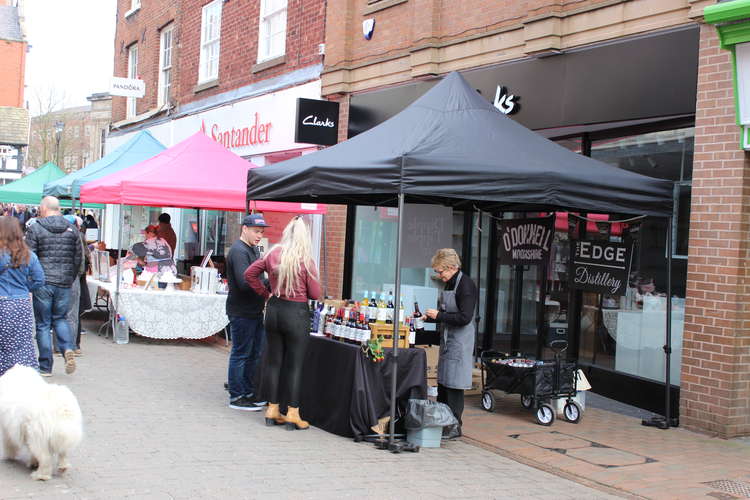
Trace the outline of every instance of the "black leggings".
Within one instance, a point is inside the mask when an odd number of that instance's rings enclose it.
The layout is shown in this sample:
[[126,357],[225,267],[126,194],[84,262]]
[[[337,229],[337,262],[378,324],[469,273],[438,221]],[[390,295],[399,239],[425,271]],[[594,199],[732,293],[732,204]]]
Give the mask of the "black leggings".
[[460,427],[462,423],[462,415],[464,408],[464,389],[457,389],[449,388],[439,384],[438,387],[438,392],[437,401],[448,405],[457,419]]
[[307,302],[294,302],[272,297],[268,302],[265,318],[265,327],[267,334],[267,383],[269,403],[279,404],[279,384],[280,376],[283,372],[284,387],[282,388],[288,407],[299,407],[300,397],[300,386],[302,374],[302,368],[309,339],[309,328],[310,318]]

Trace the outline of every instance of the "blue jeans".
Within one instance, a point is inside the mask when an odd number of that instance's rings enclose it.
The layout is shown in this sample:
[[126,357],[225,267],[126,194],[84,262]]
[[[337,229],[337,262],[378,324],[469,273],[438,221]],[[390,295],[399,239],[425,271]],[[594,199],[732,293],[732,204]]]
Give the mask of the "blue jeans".
[[233,316],[229,316],[232,347],[229,359],[228,372],[228,388],[231,401],[242,396],[250,396],[256,394],[253,381],[258,363],[262,354],[265,341],[265,332],[262,318],[255,319]]
[[71,289],[48,284],[45,285],[33,292],[33,306],[36,325],[36,339],[39,352],[39,366],[41,372],[50,373],[52,369],[53,361],[52,338],[50,334],[50,328],[54,329],[58,347],[62,352],[75,349],[75,344],[69,324],[66,318],[68,312],[70,300]]

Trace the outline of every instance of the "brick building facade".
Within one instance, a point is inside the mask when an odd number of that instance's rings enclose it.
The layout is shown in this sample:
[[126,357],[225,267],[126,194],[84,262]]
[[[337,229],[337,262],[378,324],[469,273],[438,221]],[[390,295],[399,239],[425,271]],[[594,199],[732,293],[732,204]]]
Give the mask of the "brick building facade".
[[24,102],[25,74],[25,63],[28,46],[24,32],[22,3],[17,0],[0,0],[0,73],[2,77],[0,81],[0,185],[20,178],[24,164],[25,149],[28,144],[29,114]]
[[[654,176],[664,175],[675,182],[674,253],[672,289],[678,304],[673,315],[672,400],[679,409],[680,425],[726,437],[750,434],[750,333],[746,308],[748,243],[747,198],[748,159],[740,147],[733,100],[731,52],[720,49],[715,27],[704,25],[703,12],[714,0],[659,1],[655,0],[539,0],[521,3],[469,0],[458,5],[434,0],[329,0],[326,17],[326,59],[322,79],[322,96],[340,102],[340,139],[359,133],[393,115],[433,85],[436,78],[456,69],[492,101],[495,86],[510,85],[520,95],[521,111],[513,118],[564,146],[618,166]],[[664,379],[661,349],[665,321],[650,323],[641,311],[600,312],[587,318],[586,308],[595,307],[585,296],[582,322],[594,325],[587,332],[582,325],[578,359],[590,375],[594,391],[656,411],[663,410]],[[665,292],[665,226],[643,224],[643,260],[654,260],[651,279],[659,292]],[[682,78],[664,86],[674,94],[682,92],[678,105],[671,95],[632,76],[648,71],[655,82],[664,76],[657,63],[647,71],[650,49],[683,73]],[[626,333],[627,314],[641,315],[639,333],[645,343],[649,327],[652,345],[637,352],[611,338]],[[502,342],[499,314],[490,302],[484,316],[497,324],[485,327],[485,348]],[[503,281],[512,279],[493,263],[485,263],[488,296],[497,296]],[[471,257],[476,241],[463,242],[469,271],[477,268]],[[612,100],[629,101],[633,109],[655,97],[635,112],[619,110]],[[662,362],[661,377],[636,366],[652,364]],[[374,19],[372,39],[363,38],[362,23]],[[590,86],[571,75],[574,67],[593,81]],[[344,263],[348,280],[359,263],[355,254],[354,262]],[[680,174],[659,173],[672,162]],[[456,224],[454,232],[471,231],[470,225]],[[358,215],[349,214],[351,227],[362,222]],[[344,293],[355,294],[352,283],[343,283]],[[632,51],[640,51],[641,59],[630,65]],[[630,398],[632,392],[649,395],[646,399]],[[612,55],[624,58],[613,63]]]

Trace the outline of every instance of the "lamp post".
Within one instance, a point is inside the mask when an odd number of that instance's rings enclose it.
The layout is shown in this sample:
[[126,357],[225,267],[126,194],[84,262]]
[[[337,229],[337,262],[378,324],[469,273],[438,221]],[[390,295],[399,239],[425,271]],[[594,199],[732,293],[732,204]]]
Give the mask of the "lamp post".
[[56,143],[56,147],[55,160],[58,167],[60,166],[60,159],[59,155],[60,151],[60,142],[61,138],[65,125],[65,123],[61,121],[57,121],[54,125],[55,131]]

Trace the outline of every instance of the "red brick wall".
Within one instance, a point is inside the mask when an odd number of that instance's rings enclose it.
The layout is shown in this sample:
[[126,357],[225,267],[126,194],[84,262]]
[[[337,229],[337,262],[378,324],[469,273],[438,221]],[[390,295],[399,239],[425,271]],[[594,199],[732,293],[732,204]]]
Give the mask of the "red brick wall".
[[23,42],[0,40],[0,74],[2,74],[2,78],[0,78],[0,106],[6,106],[19,108],[24,107],[24,89],[25,57],[27,44]]
[[750,297],[748,261],[750,229],[750,161],[739,145],[739,128],[736,124],[732,82],[732,65],[729,51],[720,48],[715,27],[703,25],[701,29],[697,102],[686,307],[681,382],[681,421],[686,427],[710,432],[725,437],[750,434]]
[[[127,77],[128,61],[128,47],[138,42],[138,68],[139,78],[145,81],[146,87],[145,97],[137,100],[136,108],[138,114],[157,107],[160,36],[160,30],[171,22],[175,21],[175,30],[173,34],[173,75],[172,92],[173,100],[179,90],[179,83],[176,77],[180,71],[180,31],[177,20],[179,0],[154,0],[142,1],[142,7],[136,12],[125,19],[124,15],[130,8],[132,0],[117,0],[117,20],[114,53],[114,76]],[[112,105],[112,121],[117,122],[126,118],[126,97],[114,97]]]
[[202,8],[209,0],[181,0],[181,10],[182,36],[181,40],[182,58],[180,81],[180,103],[185,103],[236,88],[322,62],[322,56],[318,54],[318,45],[324,42],[325,12],[325,0],[289,0],[287,7],[287,37],[285,63],[255,73],[251,72],[257,61],[260,4],[258,0],[233,0],[222,5],[222,24],[220,44],[219,85],[196,93],[195,88],[198,80],[200,51],[200,35]]

